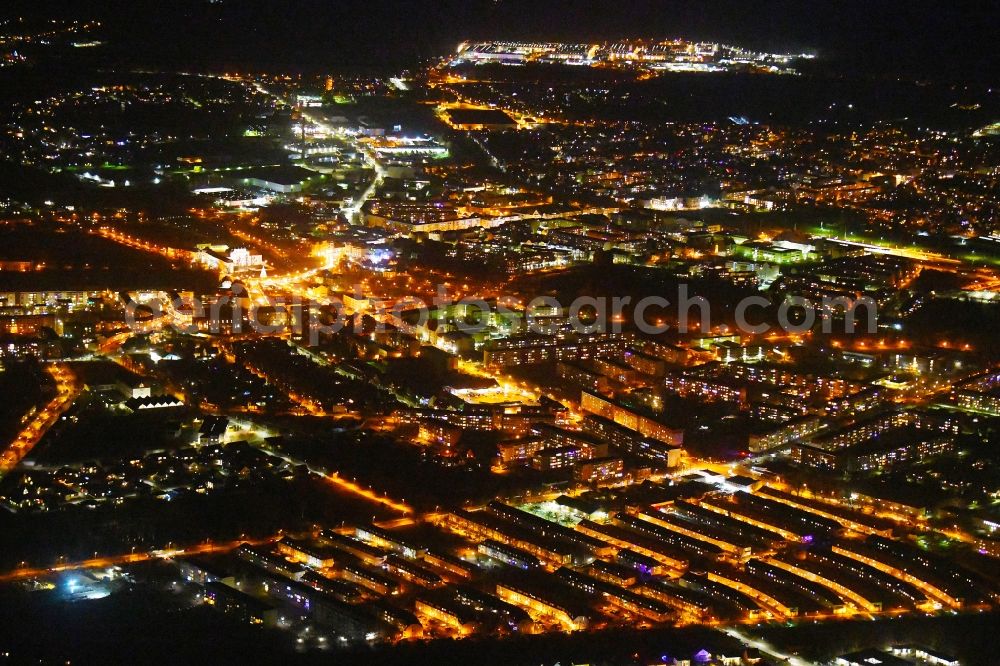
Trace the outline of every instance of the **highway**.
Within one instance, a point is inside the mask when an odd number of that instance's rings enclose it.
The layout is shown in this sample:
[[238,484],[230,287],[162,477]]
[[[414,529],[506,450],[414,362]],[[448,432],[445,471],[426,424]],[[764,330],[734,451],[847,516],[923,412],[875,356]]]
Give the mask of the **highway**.
[[[375,177],[368,187],[352,205],[343,209],[344,212],[354,216],[358,215],[364,205],[375,193],[384,180],[385,170],[381,165],[359,140],[353,139],[353,145],[375,171]],[[301,108],[301,115],[303,119],[308,121],[328,134],[339,134],[338,130],[328,125],[321,119]],[[285,103],[281,97],[273,93],[257,82],[253,82],[253,86],[261,93],[271,97],[281,104]],[[402,89],[400,80],[396,79],[396,85]],[[304,164],[303,168],[311,168]]]

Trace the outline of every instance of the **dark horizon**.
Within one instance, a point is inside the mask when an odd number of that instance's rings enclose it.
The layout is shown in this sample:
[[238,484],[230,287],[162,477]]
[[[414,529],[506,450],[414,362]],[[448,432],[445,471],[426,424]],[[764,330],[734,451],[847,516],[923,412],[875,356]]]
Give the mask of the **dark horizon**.
[[447,53],[464,39],[501,39],[571,41],[673,37],[722,42],[775,52],[816,52],[824,61],[846,64],[856,72],[875,75],[970,80],[990,83],[999,61],[992,42],[998,27],[996,12],[985,3],[878,2],[864,3],[851,0],[837,4],[775,0],[751,5],[731,0],[696,2],[637,0],[609,3],[592,0],[555,0],[544,4],[494,0],[419,2],[297,0],[289,3],[187,0],[171,3],[137,2],[14,3],[4,12],[9,16],[53,16],[54,4],[61,8],[61,15],[79,19],[97,18],[103,22],[114,54],[139,63],[167,60],[196,67],[217,68],[236,63],[264,68],[319,69],[341,65],[404,66]]

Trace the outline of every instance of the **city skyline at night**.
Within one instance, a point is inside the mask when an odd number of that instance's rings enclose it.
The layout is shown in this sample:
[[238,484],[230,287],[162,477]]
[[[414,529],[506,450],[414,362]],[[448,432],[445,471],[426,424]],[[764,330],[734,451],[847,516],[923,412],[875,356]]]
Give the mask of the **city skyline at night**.
[[996,664],[1000,578],[1000,91],[995,80],[997,11],[984,3],[624,2],[267,2],[138,0],[128,3],[13,3],[0,18],[0,663],[220,663],[961,666]]

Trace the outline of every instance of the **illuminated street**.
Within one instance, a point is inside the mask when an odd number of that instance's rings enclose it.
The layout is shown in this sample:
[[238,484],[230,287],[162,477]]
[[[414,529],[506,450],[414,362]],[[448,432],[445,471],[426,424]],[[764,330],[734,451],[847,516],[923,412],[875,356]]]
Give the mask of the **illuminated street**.
[[546,666],[995,666],[1000,587],[1000,109],[995,8],[988,3],[734,3],[468,0],[464,4],[317,2],[33,3],[15,0],[0,22],[0,552],[0,663],[294,663]]
[[56,383],[57,396],[37,412],[28,422],[17,437],[7,447],[0,456],[0,477],[10,472],[19,462],[25,458],[59,418],[71,405],[79,393],[75,377],[68,367],[58,364],[50,364],[46,369]]

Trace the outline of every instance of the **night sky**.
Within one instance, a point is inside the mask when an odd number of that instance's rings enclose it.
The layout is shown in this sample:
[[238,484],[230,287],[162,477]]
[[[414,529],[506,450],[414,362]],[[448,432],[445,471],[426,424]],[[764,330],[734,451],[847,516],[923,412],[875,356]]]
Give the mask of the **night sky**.
[[622,37],[680,37],[722,41],[772,51],[813,49],[827,61],[864,73],[956,79],[999,80],[1000,60],[994,39],[1000,32],[1000,8],[992,1],[931,2],[916,0],[849,0],[818,2],[810,0],[697,0],[538,0],[529,2],[510,0],[293,0],[267,3],[259,0],[79,1],[58,3],[16,0],[0,12],[54,15],[104,19],[116,50],[135,61],[187,64],[209,68],[237,64],[270,67],[317,68],[341,65],[405,65],[417,58],[435,57],[464,39],[540,39],[584,41]]

